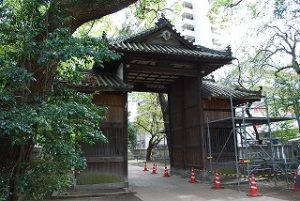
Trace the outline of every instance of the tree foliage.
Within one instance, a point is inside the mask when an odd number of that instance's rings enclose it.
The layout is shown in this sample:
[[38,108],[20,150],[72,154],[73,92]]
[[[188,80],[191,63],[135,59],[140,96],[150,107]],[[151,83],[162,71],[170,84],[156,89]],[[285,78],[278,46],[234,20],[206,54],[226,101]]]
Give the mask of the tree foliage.
[[232,48],[238,59],[234,62],[234,67],[228,74],[226,83],[234,83],[244,88],[257,89],[261,86],[264,86],[264,92],[272,101],[271,108],[272,113],[281,116],[292,115],[296,117],[299,126],[299,101],[300,97],[299,90],[299,81],[300,73],[299,69],[300,56],[299,52],[300,32],[299,20],[300,8],[300,2],[294,0],[250,1],[245,0],[239,1],[228,1],[218,0],[214,3],[212,11],[214,19],[218,19],[222,18],[222,12],[226,10],[226,20],[214,21],[228,25],[228,29],[234,26],[241,26],[248,28],[244,33],[240,41]]
[[[0,109],[0,135],[1,143],[6,143],[4,151],[1,155],[0,170],[0,200],[17,200],[21,197],[27,199],[41,200],[46,195],[55,190],[60,191],[72,184],[72,172],[81,171],[85,166],[85,162],[81,155],[80,142],[92,143],[98,140],[106,141],[99,128],[99,124],[103,118],[105,108],[95,106],[92,102],[91,96],[64,88],[59,81],[63,80],[70,82],[78,82],[81,77],[80,73],[95,61],[101,62],[119,58],[119,55],[109,50],[105,41],[99,39],[87,37],[77,38],[72,36],[72,27],[68,26],[70,18],[65,17],[66,7],[59,7],[60,1],[38,0],[27,0],[21,1],[7,0],[2,2],[0,9]],[[37,158],[32,155],[34,149],[41,150]],[[55,9],[55,15],[51,12]]]
[[273,85],[273,90],[269,91],[270,97],[273,97],[273,105],[272,103],[273,108],[277,114],[277,115],[284,116],[292,114],[294,114],[296,118],[298,126],[298,133],[300,130],[300,77],[296,74],[291,73],[288,78],[284,73],[279,73],[275,79]]
[[134,123],[129,122],[128,125],[128,133],[129,147],[131,150],[135,149],[137,144],[137,128]]
[[[98,128],[106,108],[96,107],[92,104],[91,96],[67,89],[62,86],[60,81],[79,82],[82,76],[81,72],[91,67],[95,61],[99,63],[119,58],[118,54],[108,49],[106,40],[93,38],[86,34],[80,34],[78,38],[73,32],[81,25],[117,11],[137,1],[138,0],[117,0],[113,1],[99,0],[78,0],[74,1],[56,0],[3,0],[0,6],[0,113],[0,139],[5,145],[0,148],[4,151],[0,155],[0,200],[18,200],[19,198],[41,200],[43,196],[55,190],[61,190],[71,184],[70,175],[72,171],[80,171],[84,166],[84,160],[81,156],[79,142],[93,142],[97,140],[105,140]],[[34,148],[42,148],[39,157],[33,158],[32,153]],[[145,0],[139,2],[151,2]]]
[[143,133],[150,136],[149,144],[147,148],[146,160],[149,161],[151,160],[151,154],[154,147],[158,145],[160,141],[164,138],[164,125],[163,118],[161,110],[161,108],[158,97],[158,94],[152,93],[140,93],[137,95],[140,102],[138,107],[138,111],[136,119],[136,124],[140,131],[140,133]]
[[120,12],[116,14],[108,15],[100,19],[94,20],[85,24],[77,29],[77,34],[82,35],[101,36],[103,32],[107,33],[108,38],[126,37],[142,31],[150,27],[154,26],[154,24],[161,16],[163,13],[169,20],[174,21],[180,18],[180,12],[182,8],[181,2],[180,0],[176,0],[172,2],[164,0],[140,0],[131,5]]

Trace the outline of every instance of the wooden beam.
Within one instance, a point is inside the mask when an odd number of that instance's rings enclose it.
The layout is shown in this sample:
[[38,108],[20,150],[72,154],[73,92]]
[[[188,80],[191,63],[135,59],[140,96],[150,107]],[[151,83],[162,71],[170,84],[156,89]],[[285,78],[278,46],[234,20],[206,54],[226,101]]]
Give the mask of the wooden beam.
[[168,143],[169,153],[169,159],[171,167],[173,167],[174,160],[173,159],[173,153],[174,149],[172,130],[171,131],[172,127],[171,112],[171,106],[172,108],[170,98],[171,97],[170,94],[170,88],[167,93],[168,93],[168,100],[167,98],[168,104],[168,108],[167,106],[168,111],[169,131],[169,141],[166,143]]
[[144,85],[137,85],[136,87],[135,85],[133,91],[140,92],[146,92],[161,93],[166,93],[168,92],[168,88],[166,87],[165,89],[155,88],[148,87]]
[[196,77],[201,76],[201,72],[197,69],[177,69],[164,66],[148,66],[133,64],[129,64],[126,66],[128,73],[134,72],[145,73],[163,73],[167,75],[182,76],[189,76]]
[[110,156],[106,157],[98,156],[96,157],[84,157],[86,158],[88,163],[100,163],[115,162],[122,162],[126,161],[124,159],[124,157],[120,156]]
[[187,167],[188,156],[187,155],[187,137],[185,136],[186,128],[187,128],[186,124],[187,122],[185,118],[186,118],[186,111],[185,107],[186,99],[185,101],[186,95],[185,97],[186,89],[185,91],[186,86],[185,79],[184,79],[180,82],[182,82],[181,89],[180,87],[182,97],[181,98],[181,106],[182,122],[181,135],[183,146],[184,144],[183,151],[183,168],[186,169]]
[[201,151],[202,155],[202,168],[209,168],[207,167],[206,154],[207,156],[206,152],[207,148],[206,150],[207,145],[206,140],[207,142],[206,134],[204,126],[205,122],[204,117],[203,102],[201,90],[202,86],[202,81],[200,77],[198,77],[198,101],[200,113],[200,132],[201,146],[199,151]]
[[125,61],[132,60],[147,60],[164,61],[168,60],[173,62],[180,63],[193,63],[198,65],[201,64],[215,64],[220,66],[218,67],[224,66],[222,65],[230,64],[232,60],[232,58],[225,58],[205,57],[200,57],[176,55],[162,54],[155,53],[149,52],[141,52],[125,51],[121,51],[124,55],[123,57]]
[[127,108],[128,102],[128,93],[124,94],[122,98],[123,98],[123,134],[123,157],[124,159],[123,164],[124,182],[126,183],[126,187],[128,187],[128,106]]

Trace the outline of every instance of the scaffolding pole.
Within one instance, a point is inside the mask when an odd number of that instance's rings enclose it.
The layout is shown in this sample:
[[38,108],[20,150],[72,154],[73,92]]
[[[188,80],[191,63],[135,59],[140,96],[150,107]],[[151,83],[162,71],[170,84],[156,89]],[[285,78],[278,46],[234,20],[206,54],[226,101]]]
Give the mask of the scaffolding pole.
[[240,190],[240,184],[239,169],[239,165],[237,149],[237,139],[235,125],[235,115],[234,110],[233,99],[231,95],[230,97],[231,110],[232,122],[233,130],[234,142],[235,158],[236,174],[238,186],[238,190]]
[[[210,166],[212,171],[212,162],[211,158],[212,154],[211,145],[211,137],[210,124],[225,122],[229,123],[231,120],[232,128],[223,147],[217,157],[216,162],[217,164],[232,134],[233,136],[234,143],[235,163],[236,175],[238,190],[240,190],[240,184],[241,180],[240,175],[240,168],[242,167],[239,162],[239,152],[242,158],[247,160],[245,168],[248,175],[252,172],[257,171],[267,170],[271,170],[273,174],[276,173],[277,169],[283,171],[287,172],[287,160],[284,151],[284,144],[282,144],[282,153],[284,165],[284,169],[279,167],[275,158],[275,151],[274,144],[271,127],[271,122],[290,120],[288,119],[283,119],[279,120],[275,118],[270,119],[267,96],[263,99],[265,100],[256,107],[248,107],[244,104],[239,106],[234,106],[234,101],[232,96],[230,96],[231,117],[221,119],[213,120],[209,122],[207,117],[207,137],[209,146]],[[269,141],[266,145],[270,150],[266,150],[264,145],[258,144],[252,133],[248,132],[246,127],[255,125],[258,123],[267,125],[267,136],[266,136]],[[266,113],[265,117],[246,117],[245,111],[249,109],[258,109],[264,109]],[[240,134],[242,149],[244,145],[244,149],[239,150],[239,143],[237,137],[238,134]],[[255,146],[252,146],[251,141],[255,142]],[[262,164],[268,165],[267,167],[263,167]]]
[[212,159],[211,146],[210,131],[209,123],[208,122],[208,117],[207,120],[207,124],[208,134],[208,138],[209,152],[209,156],[210,166],[210,170],[211,172],[213,168],[212,165]]
[[[245,148],[245,152],[246,152],[245,156],[248,160],[249,159],[248,156],[249,158],[248,147],[249,145],[247,141],[248,134],[246,129],[245,122],[245,109],[247,108],[242,108],[242,117],[243,121],[242,122],[242,126],[241,130],[243,130],[242,134],[241,134],[244,138],[246,141],[247,142]],[[247,163],[246,166],[246,170],[248,174],[248,177],[250,173],[249,168],[250,170],[249,163]],[[246,136],[243,136],[243,132],[244,132],[244,135]],[[241,140],[242,142],[242,139]]]
[[274,174],[275,170],[275,153],[273,143],[271,128],[270,123],[269,111],[268,106],[268,101],[266,96],[264,100],[266,109],[267,120],[268,126],[268,131],[270,143],[271,158],[272,164],[272,171]]

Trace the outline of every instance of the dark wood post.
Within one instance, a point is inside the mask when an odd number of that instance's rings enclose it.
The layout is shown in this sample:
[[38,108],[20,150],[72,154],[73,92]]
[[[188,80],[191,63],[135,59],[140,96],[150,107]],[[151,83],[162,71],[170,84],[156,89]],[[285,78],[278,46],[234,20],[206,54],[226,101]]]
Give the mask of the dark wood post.
[[201,159],[203,164],[202,168],[207,168],[206,165],[206,146],[206,135],[204,127],[204,112],[203,108],[201,88],[202,88],[202,78],[200,77],[198,77],[198,99],[200,115],[200,135],[201,143],[200,150],[202,154],[202,158]]
[[124,181],[127,188],[128,186],[128,95],[129,94],[125,93],[123,95],[124,110],[123,117],[123,136],[123,154],[124,160],[123,164],[124,176]]

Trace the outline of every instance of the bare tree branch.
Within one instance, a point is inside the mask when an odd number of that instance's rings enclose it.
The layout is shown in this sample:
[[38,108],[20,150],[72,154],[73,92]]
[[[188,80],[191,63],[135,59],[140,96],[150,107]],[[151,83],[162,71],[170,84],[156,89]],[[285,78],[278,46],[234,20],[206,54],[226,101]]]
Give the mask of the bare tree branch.
[[147,130],[149,129],[147,128],[143,125],[138,122],[136,122],[137,125],[141,127],[147,132],[152,135],[153,134],[151,130]]
[[237,6],[245,0],[238,0],[237,2],[229,4],[228,7],[228,8],[232,8]]

